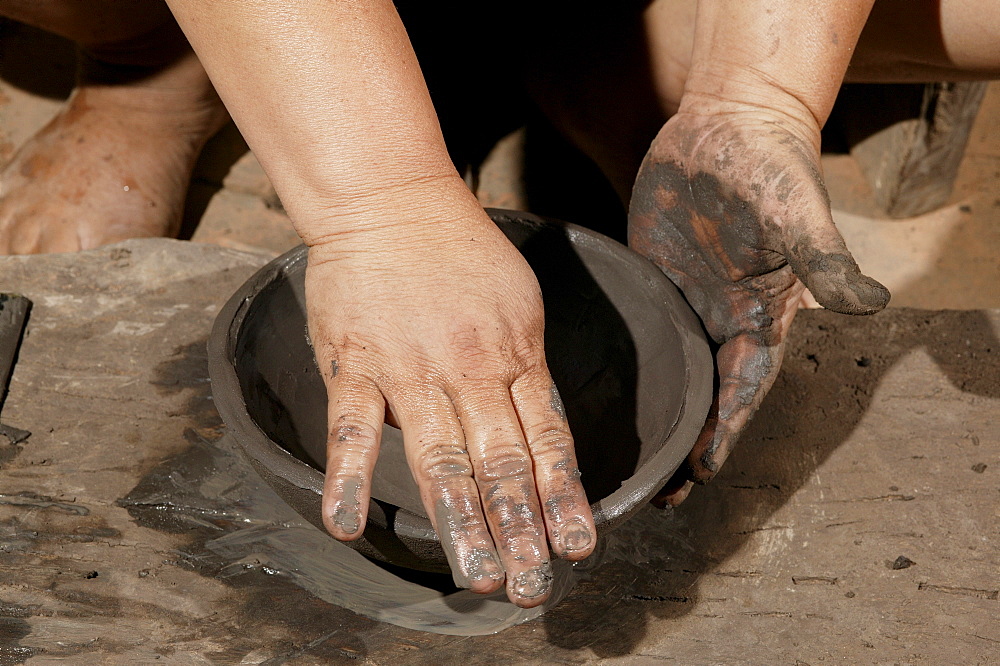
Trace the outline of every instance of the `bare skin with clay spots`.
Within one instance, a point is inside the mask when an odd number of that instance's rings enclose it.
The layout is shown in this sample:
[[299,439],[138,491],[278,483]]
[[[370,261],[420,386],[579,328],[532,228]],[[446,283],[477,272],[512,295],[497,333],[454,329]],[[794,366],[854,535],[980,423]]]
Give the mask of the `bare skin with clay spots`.
[[436,504],[435,521],[441,545],[448,559],[454,582],[457,587],[471,589],[475,591],[491,591],[505,578],[495,550],[482,547],[467,548],[463,545],[468,532],[461,513],[448,505],[442,500]]

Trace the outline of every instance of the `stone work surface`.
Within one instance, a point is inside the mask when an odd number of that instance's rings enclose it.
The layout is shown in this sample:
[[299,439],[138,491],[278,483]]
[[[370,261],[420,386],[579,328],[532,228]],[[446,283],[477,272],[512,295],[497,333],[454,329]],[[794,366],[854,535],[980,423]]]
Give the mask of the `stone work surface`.
[[168,462],[183,456],[194,462],[218,440],[223,429],[211,400],[204,346],[215,312],[230,295],[267,257],[179,241],[144,239],[77,255],[0,257],[0,291],[22,292],[36,302],[2,416],[4,423],[33,432],[28,440],[13,446],[0,437],[0,666],[23,663],[306,664],[602,663],[995,664],[1000,645],[1000,311],[935,312],[895,309],[870,318],[848,318],[820,311],[801,312],[794,327],[783,372],[744,442],[716,480],[672,514],[646,510],[616,535],[612,546],[632,560],[607,563],[549,614],[494,636],[463,638],[421,633],[370,620],[320,600],[294,583],[294,577],[251,556],[229,563],[204,547],[206,540],[241,527],[223,507],[232,489],[217,487],[217,504],[186,513],[184,521],[154,520],[170,509],[172,496],[153,498],[148,488],[157,480],[180,487],[191,480]]

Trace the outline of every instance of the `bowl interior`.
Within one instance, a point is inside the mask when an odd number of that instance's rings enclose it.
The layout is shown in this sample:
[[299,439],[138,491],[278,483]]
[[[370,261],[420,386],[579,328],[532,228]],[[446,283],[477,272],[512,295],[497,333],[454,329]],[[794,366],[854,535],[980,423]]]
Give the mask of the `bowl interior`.
[[[696,321],[671,284],[650,263],[610,240],[580,228],[494,211],[494,219],[529,262],[541,285],[545,309],[545,346],[548,365],[562,397],[574,436],[583,483],[599,523],[624,514],[649,497],[651,487],[669,476],[688,452],[707,409],[712,382],[698,389],[693,409],[696,428],[675,439],[670,436],[684,413],[693,411],[689,394],[694,374],[711,375],[711,361]],[[232,361],[248,416],[274,444],[315,470],[323,471],[327,438],[326,393],[307,337],[304,289],[304,247],[285,256],[284,268],[250,290]],[[401,432],[386,425],[373,483],[373,497],[430,525],[404,458]],[[629,488],[631,480],[643,487]]]

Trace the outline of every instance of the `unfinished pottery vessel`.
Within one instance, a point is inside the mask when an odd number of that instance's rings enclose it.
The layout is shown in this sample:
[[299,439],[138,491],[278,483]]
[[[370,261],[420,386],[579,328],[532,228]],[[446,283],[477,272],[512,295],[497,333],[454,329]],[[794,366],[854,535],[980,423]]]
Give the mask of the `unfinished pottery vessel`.
[[[613,240],[583,228],[510,211],[490,210],[491,217],[526,258],[538,277],[544,296],[546,356],[552,376],[561,393],[574,437],[583,482],[600,532],[615,526],[643,506],[681,464],[703,426],[712,396],[713,362],[700,322],[674,286],[653,264]],[[218,409],[257,472],[291,506],[311,523],[323,530],[320,510],[327,431],[326,391],[307,337],[304,283],[307,253],[304,245],[272,261],[242,286],[219,313],[208,345],[214,399]],[[423,508],[404,456],[401,431],[386,425],[373,481],[373,500],[363,538],[348,544],[366,555],[398,566],[447,573],[447,560]]]

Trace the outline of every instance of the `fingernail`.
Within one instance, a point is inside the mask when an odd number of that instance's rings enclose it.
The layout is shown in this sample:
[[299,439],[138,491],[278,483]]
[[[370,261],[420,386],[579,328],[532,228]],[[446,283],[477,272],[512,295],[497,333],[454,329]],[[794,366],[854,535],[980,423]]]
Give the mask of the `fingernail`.
[[360,529],[360,520],[358,508],[356,504],[341,503],[335,510],[333,517],[334,524],[342,531],[346,534],[354,534]]
[[525,571],[517,575],[511,582],[511,591],[517,596],[527,599],[533,599],[548,593],[553,578],[548,561],[542,565]]
[[346,534],[356,534],[360,528],[360,518],[359,497],[361,486],[361,479],[352,476],[343,479],[343,500],[338,503],[333,515],[333,523]]
[[592,533],[586,526],[581,523],[575,522],[569,524],[560,531],[561,542],[563,547],[566,552],[574,552],[584,550],[590,546],[592,542]]

